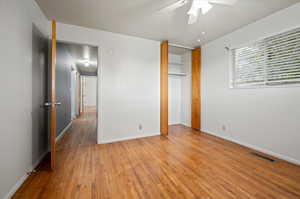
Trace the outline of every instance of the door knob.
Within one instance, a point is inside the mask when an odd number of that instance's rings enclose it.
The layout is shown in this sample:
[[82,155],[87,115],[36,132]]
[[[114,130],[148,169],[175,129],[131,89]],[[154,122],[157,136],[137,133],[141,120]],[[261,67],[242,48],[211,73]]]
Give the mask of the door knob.
[[48,102],[47,102],[43,105],[46,107],[50,107],[52,104]]
[[[52,105],[52,103],[48,102],[47,102],[43,105],[46,107],[51,107]],[[53,105],[57,106],[61,105],[61,102],[57,102]]]

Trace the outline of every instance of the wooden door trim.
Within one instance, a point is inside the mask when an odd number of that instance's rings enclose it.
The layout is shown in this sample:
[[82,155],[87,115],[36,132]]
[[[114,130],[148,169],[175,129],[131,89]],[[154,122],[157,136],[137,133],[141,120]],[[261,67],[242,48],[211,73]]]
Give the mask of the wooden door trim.
[[56,70],[56,22],[55,20],[52,20],[52,27],[51,46],[51,97],[50,124],[50,128],[51,156],[51,169],[54,170],[56,166],[56,118]]
[[201,49],[199,48],[195,48],[197,49],[192,50],[192,98],[191,117],[191,126],[192,128],[197,130],[201,130],[201,84],[200,77],[201,79]]
[[160,76],[160,129],[161,135],[168,135],[168,41],[165,41],[161,43],[161,55]]

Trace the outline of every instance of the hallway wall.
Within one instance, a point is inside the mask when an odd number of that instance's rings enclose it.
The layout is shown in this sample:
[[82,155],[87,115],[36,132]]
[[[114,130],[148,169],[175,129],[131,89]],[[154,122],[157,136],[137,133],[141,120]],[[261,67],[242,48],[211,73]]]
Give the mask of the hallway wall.
[[77,85],[77,71],[74,70],[74,67],[73,70],[71,73],[71,118],[72,120],[76,118],[77,114],[77,101],[78,95],[77,88],[78,90]]
[[36,157],[33,151],[40,143],[35,141],[32,129],[32,118],[31,114],[32,108],[32,37],[33,23],[44,35],[49,36],[50,24],[37,5],[34,0],[28,0],[24,1],[16,0],[0,0],[0,24],[1,28],[0,35],[0,47],[1,63],[0,84],[2,87],[0,96],[1,100],[0,107],[1,112],[0,117],[0,157],[1,161],[0,166],[0,198],[9,198],[23,181],[26,179],[26,173],[36,166],[42,156]]
[[74,66],[75,62],[69,52],[65,45],[61,43],[57,43],[57,49],[56,82],[56,92],[57,102],[61,102],[61,106],[57,106],[57,136],[59,136],[66,127],[70,124],[72,115],[71,117],[72,106],[71,91],[72,66]]

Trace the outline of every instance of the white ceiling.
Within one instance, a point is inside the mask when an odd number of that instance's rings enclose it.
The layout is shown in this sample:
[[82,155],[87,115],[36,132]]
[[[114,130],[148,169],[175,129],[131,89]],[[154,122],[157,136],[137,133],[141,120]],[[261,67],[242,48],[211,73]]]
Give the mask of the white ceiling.
[[[192,25],[187,24],[188,17],[186,13],[189,9],[190,3],[172,12],[163,13],[157,12],[163,7],[178,0],[36,0],[39,5],[49,19],[55,19],[60,22],[119,33],[160,41],[167,40],[172,43],[193,47],[195,47],[220,37],[237,29],[273,13],[279,10],[287,7],[300,1],[300,0],[240,0],[233,6],[229,6],[215,5],[213,9],[204,16],[201,15],[197,23]],[[196,41],[200,38],[201,42]],[[203,36],[202,32],[206,32]]]

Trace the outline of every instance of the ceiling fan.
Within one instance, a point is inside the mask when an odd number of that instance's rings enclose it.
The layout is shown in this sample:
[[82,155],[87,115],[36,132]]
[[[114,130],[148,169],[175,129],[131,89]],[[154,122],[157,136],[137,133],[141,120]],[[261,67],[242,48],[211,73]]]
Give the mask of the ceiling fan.
[[191,7],[187,13],[189,16],[188,24],[193,24],[197,21],[199,14],[199,13],[201,9],[201,13],[204,15],[210,10],[213,8],[214,4],[228,5],[230,6],[235,4],[238,0],[179,0],[161,9],[161,11],[171,11],[176,9],[185,5],[190,1],[192,1],[191,6]]

